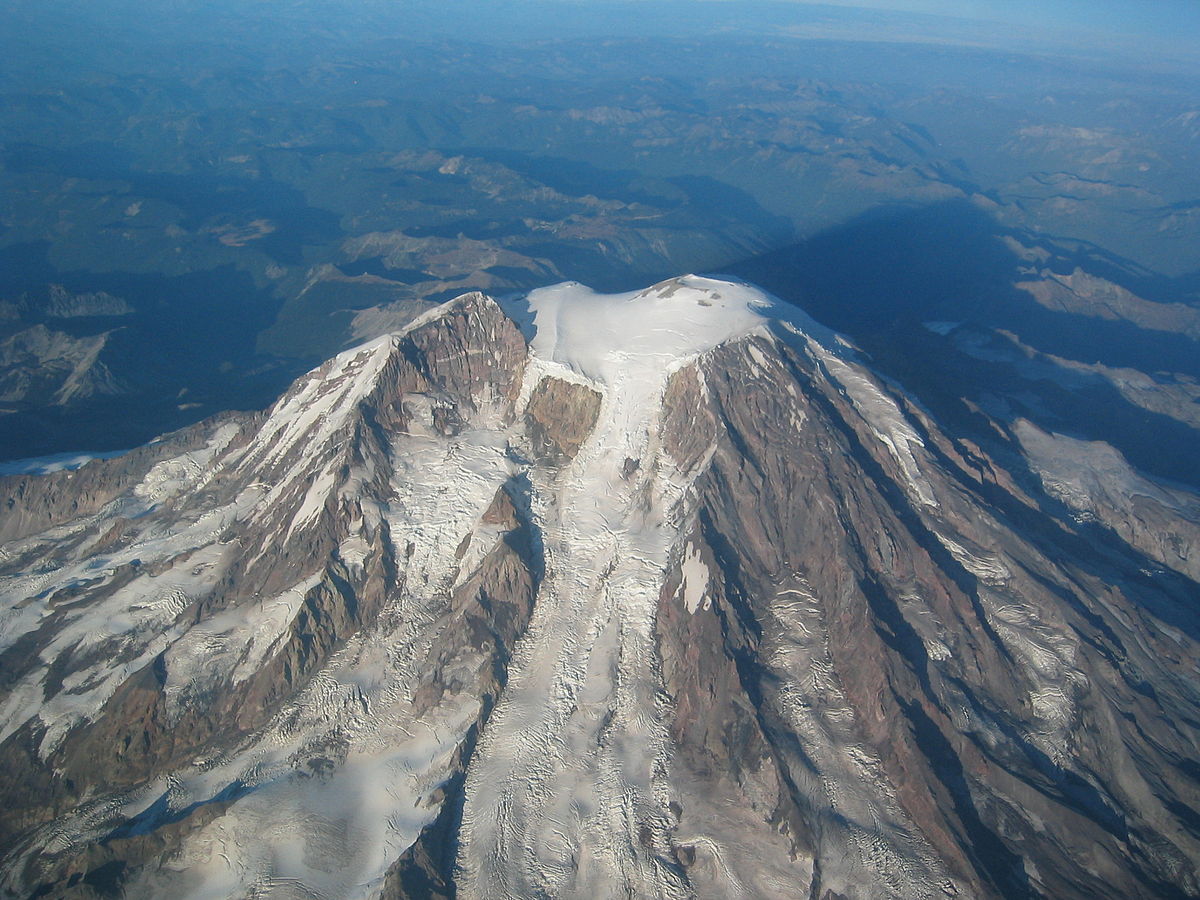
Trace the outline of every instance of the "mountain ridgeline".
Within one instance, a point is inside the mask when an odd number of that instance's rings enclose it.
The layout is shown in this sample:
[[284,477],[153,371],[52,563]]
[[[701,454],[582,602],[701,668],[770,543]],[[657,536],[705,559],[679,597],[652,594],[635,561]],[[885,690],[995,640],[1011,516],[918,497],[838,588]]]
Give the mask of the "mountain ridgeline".
[[0,523],[0,892],[11,897],[448,897],[1179,898],[1200,895],[1200,704],[1195,495],[1134,471],[1117,450],[1046,431],[1027,419],[993,420],[996,444],[959,434],[871,366],[849,341],[747,284],[687,275],[632,294],[600,295],[571,282],[503,302],[468,293],[309,372],[264,413],[220,415],[118,458],[47,476],[0,478],[5,514]]

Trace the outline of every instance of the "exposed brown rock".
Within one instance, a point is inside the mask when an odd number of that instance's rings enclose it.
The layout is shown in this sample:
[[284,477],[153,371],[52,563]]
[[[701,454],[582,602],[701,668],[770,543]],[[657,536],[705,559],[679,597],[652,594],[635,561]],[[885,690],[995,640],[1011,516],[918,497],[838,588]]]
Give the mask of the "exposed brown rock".
[[535,455],[541,461],[553,464],[561,464],[574,458],[595,424],[602,400],[601,395],[588,387],[546,375],[539,381],[532,392],[525,414],[528,429]]
[[[814,736],[797,729],[771,657],[821,632],[831,665],[831,688],[844,696],[858,739],[880,763],[908,820],[937,853],[948,879],[975,896],[1156,896],[1169,879],[1195,880],[1196,845],[1137,784],[1172,780],[1161,796],[1196,795],[1174,762],[1187,752],[1170,729],[1144,744],[1149,721],[1176,701],[1132,691],[1118,661],[1132,644],[1102,625],[1098,603],[1119,605],[1130,614],[1144,603],[1167,610],[1182,600],[1180,585],[1134,587],[1137,558],[1063,546],[1061,526],[1035,520],[1028,500],[1000,493],[996,479],[970,478],[989,499],[973,496],[953,467],[932,475],[937,508],[915,503],[905,473],[821,367],[781,346],[795,389],[756,393],[738,347],[715,350],[704,369],[712,410],[720,423],[715,456],[700,480],[701,553],[710,574],[711,609],[684,610],[680,594],[665,591],[658,624],[666,679],[676,697],[675,728],[682,759],[711,773],[738,769],[751,740],[713,741],[723,719],[738,715],[739,698],[750,698],[769,755],[778,762],[785,800],[812,839],[818,895],[825,845],[840,856],[820,793],[804,787],[813,766],[824,768]],[[1088,635],[1076,647],[1077,684],[1066,757],[1050,761],[1029,701],[1042,679],[1023,657],[1024,645],[998,615],[999,604],[1018,604],[1052,633]],[[1168,644],[1158,644],[1157,657],[1141,657],[1135,667],[1175,667]],[[791,622],[799,607],[774,599],[794,595],[809,609],[801,631]],[[1104,754],[1136,744],[1137,756],[1117,766]],[[1100,589],[1097,578],[1123,585],[1118,589]],[[693,649],[723,646],[723,657]],[[964,730],[962,709],[978,724]],[[952,449],[936,436],[927,445]],[[1134,591],[1146,598],[1129,606]]]
[[706,402],[700,382],[699,371],[695,365],[688,365],[675,372],[668,381],[663,400],[663,410],[662,433],[664,445],[682,471],[690,472],[695,469],[714,440],[716,432],[716,424]]

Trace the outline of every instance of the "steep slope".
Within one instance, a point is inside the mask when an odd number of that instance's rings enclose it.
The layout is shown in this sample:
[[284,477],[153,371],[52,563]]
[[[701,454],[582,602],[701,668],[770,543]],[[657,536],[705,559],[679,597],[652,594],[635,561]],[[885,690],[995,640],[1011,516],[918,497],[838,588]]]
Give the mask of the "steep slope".
[[[196,449],[160,460],[129,488],[95,512],[6,545],[3,730],[7,887],[42,885],[51,895],[78,881],[103,886],[217,818],[208,832],[163,866],[172,890],[224,893],[269,877],[280,846],[326,833],[341,835],[340,863],[331,870],[298,856],[299,873],[329,896],[345,895],[356,882],[376,880],[432,814],[413,811],[410,793],[374,795],[374,785],[402,777],[420,796],[435,791],[463,735],[483,713],[495,688],[497,661],[529,612],[536,568],[499,426],[511,417],[526,353],[518,331],[492,302],[473,294],[396,337],[386,337],[340,356],[296,384],[266,415],[219,423]],[[480,546],[463,565],[452,551],[477,524]],[[211,864],[212,840],[230,845],[221,855],[241,876]],[[438,635],[445,629],[464,638],[443,652]],[[156,894],[153,878],[136,890]],[[58,481],[88,478],[87,469]]]
[[[658,617],[668,683],[687,687],[674,705],[682,758],[705,780],[723,783],[739,808],[756,798],[791,837],[794,851],[813,858],[815,896],[938,896],[1187,896],[1196,888],[1195,655],[1196,584],[1163,570],[1108,534],[1050,520],[981,454],[941,436],[927,419],[835,354],[809,340],[806,346],[725,346],[701,366],[717,448],[699,484],[696,523]],[[772,895],[754,862],[737,875],[749,895]],[[700,597],[687,568],[690,564],[706,588]],[[754,860],[754,854],[731,852],[727,860]],[[709,824],[702,847],[721,832]]]
[[505,303],[469,294],[310,373],[263,415],[227,418],[77,473],[2,482],[12,516],[0,565],[0,710],[3,888],[11,896],[350,896],[1177,897],[1200,893],[1200,680],[1197,676],[1196,582],[1135,550],[1194,534],[1194,498],[1181,489],[1157,505],[1152,538],[1088,520],[1054,494],[1024,487],[976,445],[943,434],[927,414],[869,371],[843,339],[748,285],[688,276],[632,294],[603,296],[569,283]]

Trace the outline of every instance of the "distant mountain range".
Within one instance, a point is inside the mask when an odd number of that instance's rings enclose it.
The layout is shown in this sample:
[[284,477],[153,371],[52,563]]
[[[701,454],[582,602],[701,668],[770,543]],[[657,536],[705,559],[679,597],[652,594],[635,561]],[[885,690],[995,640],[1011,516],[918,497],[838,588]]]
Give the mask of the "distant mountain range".
[[[791,34],[776,18],[834,19],[853,29],[892,20],[877,12],[784,5],[703,5],[685,25],[669,4],[640,4],[608,39],[563,27],[545,38],[493,28],[482,44],[470,40],[491,14],[435,37],[433,5],[356,4],[356,15],[329,16],[336,3],[237,8],[183,3],[124,17],[61,5],[15,9],[2,89],[0,271],[0,459],[126,448],[229,408],[260,409],[306,369],[338,351],[401,326],[422,309],[474,289],[502,296],[571,278],[607,290],[628,290],[685,271],[723,272],[804,242],[869,268],[856,223],[905,211],[917,229],[955,206],[973,234],[982,216],[996,235],[1071,258],[1083,270],[1152,303],[1198,307],[1200,160],[1200,88],[1184,70],[1136,68],[1125,58],[905,42],[808,40]],[[969,287],[995,294],[1040,274],[996,269],[994,248],[945,261]],[[922,302],[920,276],[940,290],[929,246],[947,231],[944,222],[905,241],[920,259],[888,258],[912,290],[897,315]],[[73,297],[108,296],[121,307],[63,320],[40,306],[54,289]],[[570,3],[537,27],[574,16]]]

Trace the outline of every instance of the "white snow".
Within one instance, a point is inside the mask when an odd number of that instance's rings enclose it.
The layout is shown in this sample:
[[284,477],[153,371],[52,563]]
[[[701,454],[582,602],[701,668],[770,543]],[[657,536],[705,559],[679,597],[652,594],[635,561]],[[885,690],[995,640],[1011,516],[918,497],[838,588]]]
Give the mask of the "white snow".
[[683,581],[682,586],[685,606],[689,612],[694,614],[700,608],[706,609],[710,607],[711,602],[707,595],[707,591],[710,575],[708,568],[694,545],[689,543],[686,549],[686,554],[681,569]]
[[387,335],[342,353],[307,375],[274,406],[255,443],[258,452],[249,453],[243,462],[243,467],[275,462],[281,459],[302,440],[313,448],[324,449],[336,434],[353,407],[353,403],[367,395],[382,369],[390,360],[396,339],[393,335]]
[[0,476],[29,474],[40,475],[49,474],[60,471],[77,469],[95,459],[104,459],[115,458],[125,454],[127,450],[93,452],[83,451],[62,453],[45,456],[11,460],[0,462]]
[[1077,439],[1062,434],[1046,432],[1028,420],[1018,418],[1013,429],[1026,455],[1039,475],[1047,491],[1078,512],[1092,512],[1106,502],[1125,512],[1130,518],[1136,516],[1134,498],[1140,497],[1169,510],[1181,510],[1189,505],[1186,495],[1154,482],[1138,473],[1114,447],[1103,442]]
[[203,486],[216,474],[213,460],[223,452],[238,433],[240,427],[232,422],[218,428],[203,448],[161,461],[152,468],[134,490],[134,495],[152,505],[162,502],[187,490]]
[[[515,651],[508,686],[484,733],[468,778],[460,858],[463,897],[592,896],[684,896],[687,890],[650,850],[627,840],[644,824],[660,843],[669,827],[667,768],[669,744],[660,712],[653,625],[658,599],[683,517],[688,484],[659,446],[661,399],[669,374],[719,344],[757,331],[775,314],[775,300],[747,285],[688,275],[633,294],[601,295],[573,282],[532,292],[526,299],[535,327],[524,395],[547,373],[588,384],[603,395],[597,423],[576,457],[559,475],[534,470],[535,513],[544,535],[547,573],[527,635]],[[706,583],[704,563],[696,556],[688,567],[697,607]],[[633,477],[621,475],[627,458],[640,461]]]
[[939,531],[934,531],[938,540],[965,569],[986,584],[1001,585],[1010,580],[1012,573],[999,554],[987,552],[981,549],[977,552],[973,552]]
[[661,387],[665,370],[764,324],[779,302],[752,286],[690,275],[637,292],[603,295],[573,281],[533,291],[527,297],[528,306],[533,312],[536,332],[530,344],[537,357],[561,364],[586,377],[606,385],[622,385],[626,391]]
[[319,582],[321,576],[313,575],[276,597],[223,611],[194,626],[168,649],[165,655],[166,682],[164,687],[169,715],[179,714],[193,698],[218,685],[230,674],[236,684],[251,677],[289,634],[289,628],[301,606],[307,592]]

